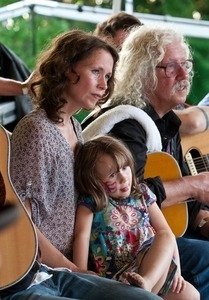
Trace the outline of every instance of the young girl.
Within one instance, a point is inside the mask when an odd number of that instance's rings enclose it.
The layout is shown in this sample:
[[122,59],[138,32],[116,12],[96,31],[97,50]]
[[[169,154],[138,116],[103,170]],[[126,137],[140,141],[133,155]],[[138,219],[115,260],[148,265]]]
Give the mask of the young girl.
[[164,299],[189,299],[200,299],[198,291],[181,277],[179,257],[175,238],[156,203],[156,197],[143,182],[138,184],[135,176],[134,163],[130,152],[122,143],[110,136],[99,136],[87,142],[79,148],[75,161],[75,181],[82,196],[79,199],[76,217],[73,257],[74,263],[82,269],[88,269],[88,259],[90,255],[94,270],[100,275],[135,285],[159,295]]

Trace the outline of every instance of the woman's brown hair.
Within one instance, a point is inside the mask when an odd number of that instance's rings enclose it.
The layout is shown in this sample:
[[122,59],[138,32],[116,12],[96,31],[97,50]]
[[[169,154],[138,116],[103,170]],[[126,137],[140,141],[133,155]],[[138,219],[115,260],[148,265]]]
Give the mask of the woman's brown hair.
[[[31,92],[32,90],[34,104],[39,107],[44,109],[50,119],[56,122],[60,122],[59,110],[63,107],[66,101],[61,95],[69,82],[66,72],[70,66],[75,71],[76,64],[82,60],[87,58],[97,50],[102,49],[110,53],[113,58],[113,70],[111,78],[108,80],[106,92],[102,99],[99,100],[98,105],[106,102],[112,94],[114,86],[114,80],[115,66],[118,59],[118,53],[113,47],[101,39],[89,33],[79,30],[72,30],[56,37],[50,44],[47,50],[42,53],[39,59],[35,70],[31,80]],[[79,75],[76,83],[79,81]]]

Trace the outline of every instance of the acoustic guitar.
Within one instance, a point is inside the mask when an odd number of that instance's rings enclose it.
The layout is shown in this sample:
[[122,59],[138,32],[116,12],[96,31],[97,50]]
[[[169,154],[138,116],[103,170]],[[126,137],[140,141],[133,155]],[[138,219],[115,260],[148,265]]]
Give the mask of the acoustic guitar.
[[190,135],[181,137],[181,142],[184,158],[189,168],[191,175],[194,175],[202,172],[209,171],[209,130],[194,135]]
[[9,166],[10,160],[10,142],[9,137],[5,129],[0,124],[0,217],[3,225],[0,230],[0,290],[11,286],[23,279],[33,266],[38,252],[38,245],[36,231],[30,217],[15,190],[10,178]]
[[[147,161],[145,166],[144,179],[151,177],[160,176],[162,180],[169,180],[176,179],[181,177],[181,171],[177,162],[171,155],[165,152],[155,152],[147,154]],[[188,222],[188,213],[187,206],[186,202],[182,202],[171,206],[170,207],[162,208],[162,211],[169,225],[176,237],[182,236],[185,232],[187,228]]]

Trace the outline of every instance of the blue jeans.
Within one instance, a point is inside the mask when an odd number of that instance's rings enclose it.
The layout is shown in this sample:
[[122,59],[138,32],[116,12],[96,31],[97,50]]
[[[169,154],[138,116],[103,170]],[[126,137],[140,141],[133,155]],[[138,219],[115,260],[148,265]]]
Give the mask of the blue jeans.
[[209,290],[209,242],[204,240],[195,239],[186,232],[185,237],[177,238],[177,242],[180,256],[182,275],[184,279],[188,281],[199,291],[201,296],[201,300],[208,300]]
[[32,286],[31,288],[14,293],[13,294],[11,290],[11,294],[2,296],[2,291],[0,291],[0,300],[55,300],[62,299],[67,300],[71,299],[102,300],[146,300],[160,300],[161,298],[144,290],[137,287],[132,286],[128,285],[109,279],[102,278],[98,276],[94,275],[76,273],[72,273],[67,271],[61,271],[49,270],[42,265],[41,271],[45,271],[49,274],[53,274],[53,276],[45,281],[37,285]]

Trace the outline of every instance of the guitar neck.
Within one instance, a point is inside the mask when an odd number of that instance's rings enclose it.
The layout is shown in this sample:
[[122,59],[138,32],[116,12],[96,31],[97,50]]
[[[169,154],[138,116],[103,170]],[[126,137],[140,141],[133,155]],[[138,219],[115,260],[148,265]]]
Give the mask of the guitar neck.
[[185,156],[185,160],[187,164],[190,171],[190,174],[193,175],[193,176],[198,174],[196,167],[191,154],[189,151]]

